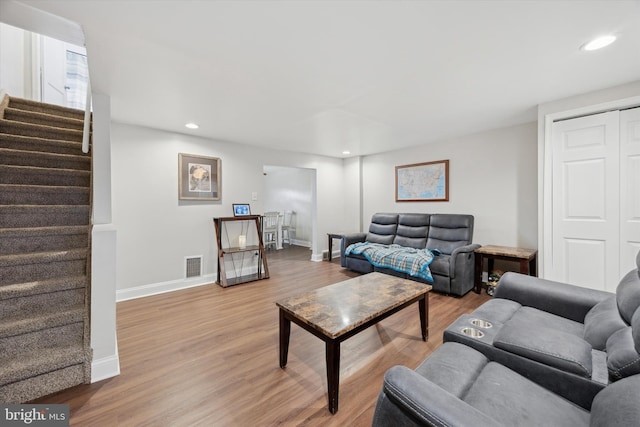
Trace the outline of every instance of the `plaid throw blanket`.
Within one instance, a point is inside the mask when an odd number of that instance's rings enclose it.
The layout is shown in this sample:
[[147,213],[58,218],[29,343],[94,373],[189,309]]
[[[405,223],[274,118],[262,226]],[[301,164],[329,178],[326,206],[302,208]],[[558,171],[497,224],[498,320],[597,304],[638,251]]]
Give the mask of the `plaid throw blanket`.
[[433,278],[430,271],[429,266],[435,257],[429,249],[415,249],[394,244],[390,245],[385,245],[376,243],[362,242],[349,245],[344,254],[362,254],[373,266],[388,268],[433,282]]

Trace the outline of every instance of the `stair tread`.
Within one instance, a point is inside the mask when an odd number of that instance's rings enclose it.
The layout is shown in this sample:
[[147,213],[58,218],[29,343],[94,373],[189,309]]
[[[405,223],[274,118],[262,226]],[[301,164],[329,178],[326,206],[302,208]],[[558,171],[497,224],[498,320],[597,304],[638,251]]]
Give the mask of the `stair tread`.
[[64,290],[75,289],[85,287],[88,283],[88,276],[69,276],[67,277],[50,279],[0,286],[0,300],[4,300],[14,298],[42,294]]
[[[10,140],[14,140],[18,142],[28,142],[35,146],[40,145],[60,145],[72,147],[76,147],[80,150],[82,146],[82,142],[70,141],[62,139],[49,138],[45,138],[33,136],[20,135],[7,133],[0,133],[0,139]],[[39,150],[33,150],[36,151],[41,151]]]
[[[83,321],[84,309],[83,305],[76,305],[62,310],[47,312],[38,312],[37,314],[28,316],[24,315],[20,317],[0,320],[0,339],[7,337],[14,336],[64,325]],[[56,310],[56,307],[51,308]]]
[[[5,109],[4,118],[11,121],[18,122],[36,124],[40,124],[42,123],[35,123],[29,120],[49,121],[47,122],[55,123],[56,127],[68,129],[74,129],[78,130],[83,129],[84,123],[84,119],[69,117],[37,111],[21,109],[9,106],[9,107]],[[46,126],[52,126],[50,125],[42,124]]]
[[79,161],[90,162],[92,158],[88,155],[74,154],[56,153],[36,151],[19,150],[17,149],[0,148],[0,153],[22,155],[30,157],[40,156],[41,157],[48,157],[62,159],[76,159]]
[[0,169],[6,169],[14,171],[17,173],[29,173],[29,172],[41,174],[65,174],[85,176],[89,176],[92,172],[88,170],[74,169],[55,168],[51,168],[36,166],[14,165],[6,165],[0,164]]
[[8,184],[0,183],[0,187],[4,191],[26,191],[53,192],[53,193],[62,191],[73,192],[88,193],[90,190],[90,188],[85,186],[61,186],[49,185],[27,184]]
[[24,254],[20,254],[0,255],[0,268],[4,267],[22,265],[28,265],[36,263],[40,263],[61,262],[71,260],[86,259],[88,256],[86,248],[82,248],[78,249],[73,249],[57,251],[49,251]]
[[0,228],[0,238],[13,237],[27,237],[36,235],[39,236],[51,235],[70,234],[81,234],[89,232],[90,226],[88,225],[83,225],[81,226],[61,226],[39,227],[27,227],[5,228]]
[[[44,102],[32,100],[20,97],[10,96],[9,99],[9,107],[14,108],[20,108],[17,106],[26,106],[53,111],[60,111],[80,116],[80,115],[84,116],[84,111],[79,109]],[[24,107],[19,109],[25,109]]]
[[83,363],[85,358],[85,351],[81,343],[75,346],[69,346],[57,348],[50,348],[40,351],[34,351],[23,355],[19,358],[13,358],[7,363],[0,363],[0,387],[4,385],[67,367]]
[[74,129],[64,128],[39,124],[4,119],[0,119],[0,133],[7,133],[9,132],[4,132],[4,128],[7,127],[9,128],[14,127],[25,129],[37,129],[49,132],[56,133],[66,134],[71,135],[78,136],[82,137],[83,131]]

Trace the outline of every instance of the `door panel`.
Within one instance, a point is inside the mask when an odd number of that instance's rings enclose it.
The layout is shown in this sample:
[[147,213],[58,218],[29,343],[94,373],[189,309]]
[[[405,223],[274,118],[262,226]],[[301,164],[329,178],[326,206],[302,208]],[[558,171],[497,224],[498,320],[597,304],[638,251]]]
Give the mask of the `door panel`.
[[619,277],[619,221],[619,112],[615,111],[553,123],[552,131],[553,151],[552,215],[553,219],[552,264],[549,278],[595,289],[615,290]]
[[640,247],[640,107],[620,112],[620,192],[621,196],[620,213],[620,231],[621,239],[620,274],[624,275],[636,266],[635,260]]

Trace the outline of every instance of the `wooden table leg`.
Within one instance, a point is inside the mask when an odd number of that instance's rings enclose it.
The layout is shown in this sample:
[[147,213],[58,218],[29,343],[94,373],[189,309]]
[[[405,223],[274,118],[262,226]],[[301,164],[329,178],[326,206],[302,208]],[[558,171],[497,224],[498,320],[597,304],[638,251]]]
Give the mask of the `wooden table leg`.
[[482,279],[483,259],[483,255],[481,254],[476,253],[475,256],[475,291],[478,295],[479,294],[481,293],[482,285]]
[[280,359],[280,367],[283,368],[286,366],[288,357],[288,351],[290,336],[291,321],[285,317],[284,311],[280,308],[279,315],[279,323]]
[[326,343],[326,357],[327,373],[328,395],[328,403],[329,411],[334,415],[338,410],[339,381],[340,365],[340,342],[333,340],[328,340]]
[[419,313],[420,317],[421,329],[423,341],[428,341],[428,318],[429,306],[428,293],[426,293],[423,299],[419,299]]
[[520,273],[528,275],[530,274],[529,266],[529,262],[526,260],[520,260]]
[[328,235],[328,261],[331,262],[332,260],[332,250],[333,240],[333,236],[329,235]]

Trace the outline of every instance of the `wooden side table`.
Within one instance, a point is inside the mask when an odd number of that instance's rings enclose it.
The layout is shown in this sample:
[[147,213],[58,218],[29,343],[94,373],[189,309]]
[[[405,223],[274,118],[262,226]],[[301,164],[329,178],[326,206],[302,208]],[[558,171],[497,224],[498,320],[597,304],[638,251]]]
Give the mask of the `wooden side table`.
[[536,268],[537,250],[513,247],[509,247],[489,245],[475,249],[475,292],[479,294],[482,288],[482,283],[483,261],[486,257],[488,261],[488,273],[490,274],[493,269],[495,259],[499,259],[519,262],[520,268],[520,273],[535,276],[537,275]]
[[332,260],[332,253],[333,239],[342,239],[343,237],[346,233],[342,232],[337,232],[333,233],[327,233],[328,239],[328,261],[331,262]]

